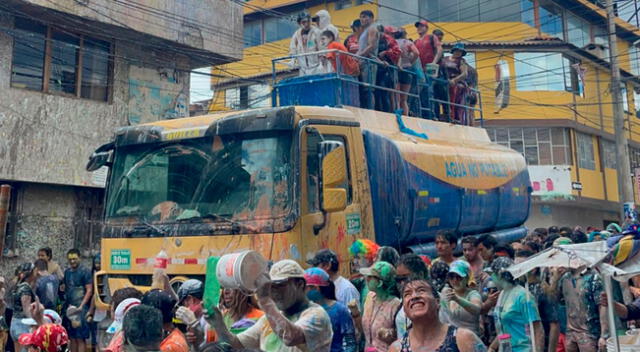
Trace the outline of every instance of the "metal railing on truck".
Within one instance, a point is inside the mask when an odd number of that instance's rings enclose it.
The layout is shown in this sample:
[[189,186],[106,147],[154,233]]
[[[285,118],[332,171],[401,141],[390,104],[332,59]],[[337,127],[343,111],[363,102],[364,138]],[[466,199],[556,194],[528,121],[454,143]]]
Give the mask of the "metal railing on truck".
[[[378,60],[364,57],[338,50],[333,49],[280,57],[272,59],[272,106],[297,105],[339,106],[346,105],[388,112],[394,112],[398,106],[391,106],[385,110],[380,98],[387,99],[383,94],[387,92],[390,104],[397,105],[396,99],[405,95],[409,103],[411,114],[419,117],[453,123],[472,125],[476,122],[483,126],[482,100],[480,90],[466,86],[461,103],[451,102],[448,79],[422,72],[416,72],[410,68],[406,69]],[[315,64],[304,68],[307,73],[295,77],[278,80],[278,74],[295,69],[303,70],[300,63],[303,58],[308,63],[310,57]],[[411,90],[407,92],[397,89],[399,74],[411,76]],[[379,73],[387,74],[387,84],[383,85],[378,81]],[[355,75],[350,66],[354,61],[358,66],[358,71]],[[333,53],[333,59],[325,58]],[[284,67],[280,71],[277,67]],[[354,87],[358,89],[354,94]],[[405,116],[410,114],[404,111]]]

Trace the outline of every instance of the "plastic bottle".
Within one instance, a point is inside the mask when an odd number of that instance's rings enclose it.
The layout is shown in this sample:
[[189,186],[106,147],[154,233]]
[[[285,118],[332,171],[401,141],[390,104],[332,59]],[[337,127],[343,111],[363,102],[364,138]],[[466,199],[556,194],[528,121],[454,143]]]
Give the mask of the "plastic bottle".
[[168,255],[165,250],[161,250],[155,257],[154,266],[153,279],[152,288],[164,289],[161,283],[158,279],[165,274],[168,265],[169,259]]
[[499,342],[499,352],[512,352],[511,337],[509,334],[502,334],[498,336]]

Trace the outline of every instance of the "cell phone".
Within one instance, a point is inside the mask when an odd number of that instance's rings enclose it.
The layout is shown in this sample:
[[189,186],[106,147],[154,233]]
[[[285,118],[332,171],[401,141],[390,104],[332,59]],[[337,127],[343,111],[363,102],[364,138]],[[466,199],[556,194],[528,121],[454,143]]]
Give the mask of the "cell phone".
[[494,293],[498,291],[498,288],[496,287],[490,287],[492,288],[488,288],[487,291],[490,293]]

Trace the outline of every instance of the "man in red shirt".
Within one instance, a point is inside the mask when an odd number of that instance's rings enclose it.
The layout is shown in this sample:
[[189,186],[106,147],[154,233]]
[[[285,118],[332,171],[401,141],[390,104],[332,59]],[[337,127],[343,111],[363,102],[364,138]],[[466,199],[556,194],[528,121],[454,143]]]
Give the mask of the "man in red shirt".
[[[428,34],[428,24],[426,20],[420,20],[414,24],[420,37],[414,42],[420,54],[420,61],[428,80],[428,84],[420,91],[423,112],[422,117],[435,118],[439,117],[440,104],[436,102],[430,102],[430,94],[429,89],[433,89],[433,96],[438,99],[445,101],[447,100],[445,87],[438,83],[431,80],[433,77],[427,75],[426,64],[436,64],[440,61],[443,52],[441,42],[437,36]],[[448,107],[445,103],[442,108],[447,116]],[[429,81],[434,82],[430,84]]]

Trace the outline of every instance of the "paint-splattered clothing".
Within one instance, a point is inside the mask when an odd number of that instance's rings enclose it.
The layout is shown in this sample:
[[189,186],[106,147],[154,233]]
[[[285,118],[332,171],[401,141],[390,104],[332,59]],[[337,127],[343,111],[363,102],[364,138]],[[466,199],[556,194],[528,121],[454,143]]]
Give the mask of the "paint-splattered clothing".
[[305,340],[305,344],[296,346],[286,346],[277,334],[273,330],[266,316],[261,317],[252,327],[237,336],[244,348],[258,348],[263,351],[276,352],[329,352],[333,335],[331,323],[329,316],[322,307],[314,303],[310,303],[309,307],[301,312],[287,318],[297,326],[303,330]]
[[352,317],[347,307],[343,304],[339,302],[335,302],[332,306],[322,306],[327,312],[330,317],[333,331],[333,338],[331,346],[331,352],[355,351],[356,346],[355,333],[355,329]]
[[600,335],[600,329],[601,329],[598,303],[600,295],[603,291],[603,284],[598,275],[591,271],[586,273],[588,274],[575,276],[570,273],[567,273],[561,277],[559,284],[561,301],[565,303],[567,314],[567,332],[588,333],[593,339],[597,339]]
[[539,314],[536,302],[530,293],[521,286],[517,285],[508,290],[501,292],[496,306],[494,310],[497,332],[501,334],[505,333],[511,336],[512,352],[530,352],[532,349],[530,331],[530,323],[540,320]]
[[366,343],[365,348],[374,348],[380,352],[387,351],[391,343],[388,343],[379,338],[378,333],[383,329],[389,329],[395,331],[395,318],[401,306],[401,302],[397,297],[393,297],[384,301],[378,299],[375,292],[369,292],[366,299],[364,307],[364,313],[362,319],[363,330]]

